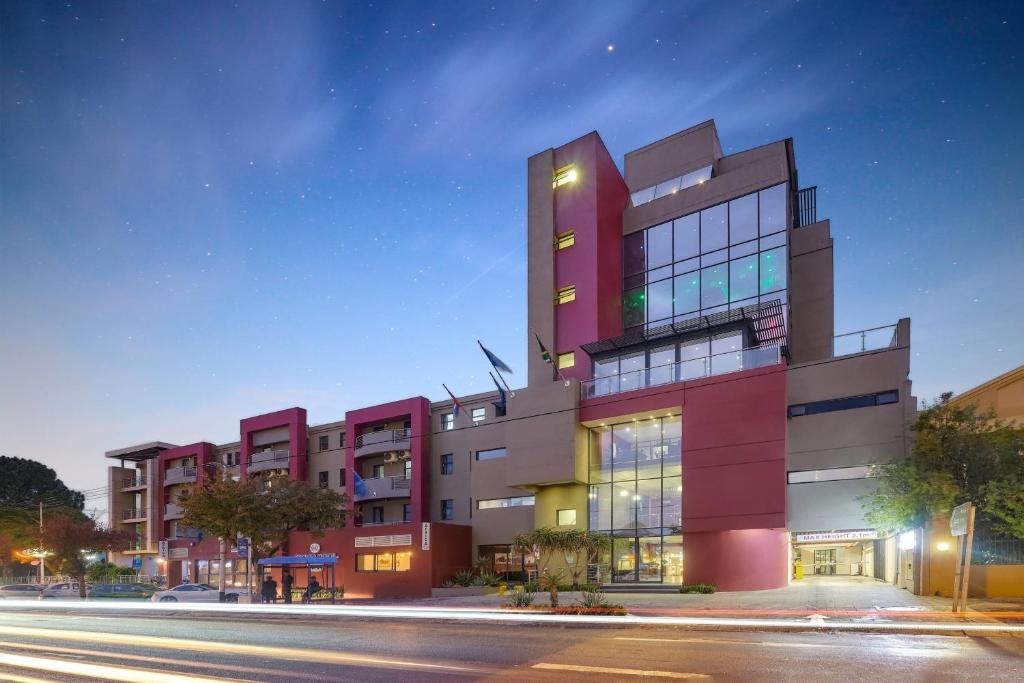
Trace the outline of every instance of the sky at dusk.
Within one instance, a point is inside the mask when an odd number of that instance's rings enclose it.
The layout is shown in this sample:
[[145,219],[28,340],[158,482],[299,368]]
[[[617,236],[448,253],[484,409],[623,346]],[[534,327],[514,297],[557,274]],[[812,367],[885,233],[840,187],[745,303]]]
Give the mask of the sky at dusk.
[[793,136],[802,186],[818,185],[818,216],[833,220],[837,334],[912,318],[912,379],[919,398],[967,388],[1024,363],[1024,132],[1022,3],[712,2],[127,2],[0,2],[0,453],[43,460],[77,489],[106,484],[104,451],[144,441],[237,441],[238,419],[298,404],[308,409],[310,424],[342,419],[346,410],[417,395],[443,399],[442,381],[463,395],[491,388],[478,337],[517,371],[511,379],[523,383],[529,347],[526,326],[526,158],[596,129],[620,164],[625,152],[713,117],[726,154]]

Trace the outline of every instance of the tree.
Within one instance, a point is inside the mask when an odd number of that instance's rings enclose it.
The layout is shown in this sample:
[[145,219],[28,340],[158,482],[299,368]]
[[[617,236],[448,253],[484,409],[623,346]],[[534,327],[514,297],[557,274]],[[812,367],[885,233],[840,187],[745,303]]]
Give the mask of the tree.
[[950,403],[951,393],[946,393],[919,413],[911,428],[915,435],[915,444],[908,459],[879,467],[880,483],[874,492],[862,498],[867,520],[878,528],[891,532],[922,526],[934,515],[947,512],[956,505],[970,500],[979,507],[978,528],[983,531],[993,530],[1024,537],[1020,532],[1024,526],[1024,503],[1019,482],[1024,481],[1024,439],[1011,425],[997,418],[993,411],[981,412],[973,405],[961,406]]
[[[181,494],[179,501],[184,511],[183,523],[192,526],[221,539],[220,566],[224,566],[225,545],[239,536],[249,537],[253,563],[260,558],[273,555],[286,543],[290,532],[299,529],[308,529],[317,537],[322,536],[322,529],[336,528],[344,525],[347,497],[329,489],[313,488],[303,482],[291,480],[282,475],[253,476],[245,480],[211,478],[204,481],[203,485]],[[223,597],[224,590],[224,571],[220,575],[220,590]]]
[[562,539],[558,531],[550,527],[540,527],[531,531],[518,534],[512,539],[512,545],[523,554],[535,554],[539,575],[545,574],[553,554],[561,550]]
[[72,576],[78,581],[81,597],[86,598],[86,580],[87,562],[84,556],[90,552],[103,551],[117,551],[127,549],[133,540],[133,536],[127,532],[108,529],[97,525],[96,520],[61,512],[49,516],[44,521],[42,536],[43,548],[50,553],[51,563],[62,573]]

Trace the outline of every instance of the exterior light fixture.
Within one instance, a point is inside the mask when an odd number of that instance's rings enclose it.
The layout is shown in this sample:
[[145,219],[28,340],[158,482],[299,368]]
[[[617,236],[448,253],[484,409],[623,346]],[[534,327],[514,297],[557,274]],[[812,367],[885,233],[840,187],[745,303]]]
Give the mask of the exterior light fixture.
[[909,550],[914,548],[916,544],[916,540],[914,531],[907,531],[899,535],[898,544],[899,549],[904,550]]
[[937,550],[944,552],[949,550],[950,546],[951,545],[947,542],[942,541],[944,542],[939,542],[936,546]]

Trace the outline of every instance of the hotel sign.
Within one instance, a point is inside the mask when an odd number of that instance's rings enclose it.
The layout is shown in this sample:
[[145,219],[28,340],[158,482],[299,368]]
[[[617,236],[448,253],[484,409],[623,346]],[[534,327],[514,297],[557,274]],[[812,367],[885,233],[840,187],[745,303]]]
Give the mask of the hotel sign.
[[875,539],[877,535],[875,529],[862,529],[858,530],[849,530],[824,532],[802,533],[795,534],[797,543],[820,542],[828,542],[870,540]]
[[422,523],[421,544],[421,550],[430,550],[430,524],[431,523],[427,522]]

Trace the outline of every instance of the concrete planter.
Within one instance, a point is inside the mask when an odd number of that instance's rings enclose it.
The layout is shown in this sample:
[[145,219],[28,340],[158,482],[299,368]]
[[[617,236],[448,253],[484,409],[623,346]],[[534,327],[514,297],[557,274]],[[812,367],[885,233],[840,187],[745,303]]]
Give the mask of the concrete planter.
[[444,597],[477,596],[498,594],[498,587],[462,587],[440,588],[432,588],[432,598]]

